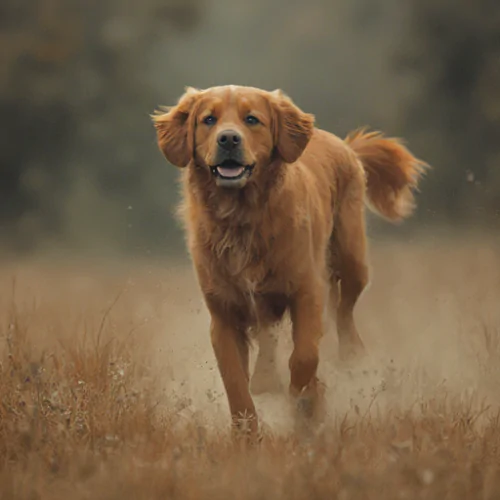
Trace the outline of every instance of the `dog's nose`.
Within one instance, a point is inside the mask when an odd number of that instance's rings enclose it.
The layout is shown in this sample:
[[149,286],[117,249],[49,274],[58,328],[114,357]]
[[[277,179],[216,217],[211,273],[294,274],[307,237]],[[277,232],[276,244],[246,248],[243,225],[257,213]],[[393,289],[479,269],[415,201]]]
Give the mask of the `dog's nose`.
[[217,137],[217,142],[220,147],[226,151],[230,151],[236,148],[240,145],[241,141],[241,135],[237,132],[233,130],[224,130],[219,133]]

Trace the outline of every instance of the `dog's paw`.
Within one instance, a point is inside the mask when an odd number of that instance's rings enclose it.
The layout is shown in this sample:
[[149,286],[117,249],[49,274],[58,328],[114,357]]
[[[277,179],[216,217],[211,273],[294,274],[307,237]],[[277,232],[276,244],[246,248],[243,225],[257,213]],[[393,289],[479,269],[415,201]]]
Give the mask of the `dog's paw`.
[[325,394],[326,388],[325,384],[317,379],[315,379],[313,383],[298,393],[291,386],[289,393],[294,409],[296,424],[300,426],[304,425],[317,424],[323,421],[325,414]]

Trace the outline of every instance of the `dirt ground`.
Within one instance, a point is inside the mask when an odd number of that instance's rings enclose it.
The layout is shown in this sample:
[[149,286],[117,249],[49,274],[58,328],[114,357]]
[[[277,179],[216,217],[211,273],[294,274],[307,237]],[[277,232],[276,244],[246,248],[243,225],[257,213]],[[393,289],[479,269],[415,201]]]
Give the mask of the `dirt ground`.
[[[208,339],[208,317],[188,262],[75,261],[67,258],[4,262],[0,269],[0,497],[7,499],[148,499],[173,498],[192,499],[431,498],[500,498],[500,257],[498,242],[475,237],[446,241],[437,237],[405,243],[373,242],[371,250],[372,283],[361,299],[356,312],[359,329],[369,351],[368,359],[351,368],[342,367],[337,360],[335,331],[331,325],[322,343],[320,373],[327,386],[327,419],[306,437],[296,434],[286,396],[265,394],[254,397],[265,433],[259,448],[243,450],[230,441],[228,406]],[[280,335],[278,366],[283,386],[287,387],[287,361],[292,346],[287,321],[277,330]]]

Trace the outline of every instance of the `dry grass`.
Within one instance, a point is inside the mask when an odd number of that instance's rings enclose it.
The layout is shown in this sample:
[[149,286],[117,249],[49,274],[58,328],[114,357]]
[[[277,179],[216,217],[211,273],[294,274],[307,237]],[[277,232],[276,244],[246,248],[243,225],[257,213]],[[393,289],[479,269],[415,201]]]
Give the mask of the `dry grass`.
[[[285,398],[260,396],[256,401],[267,431],[258,449],[242,450],[229,440],[227,407],[209,345],[206,316],[189,268],[131,263],[112,264],[47,262],[5,263],[0,272],[0,498],[5,499],[86,499],[227,498],[260,499],[367,498],[492,499],[500,497],[500,360],[499,254],[494,244],[445,244],[429,242],[416,249],[409,245],[379,245],[373,249],[373,285],[358,308],[359,325],[372,357],[356,369],[341,369],[335,361],[335,338],[331,333],[324,339],[322,373],[328,385],[328,419],[309,436],[294,434]],[[279,370],[285,383],[289,338],[282,335]]]

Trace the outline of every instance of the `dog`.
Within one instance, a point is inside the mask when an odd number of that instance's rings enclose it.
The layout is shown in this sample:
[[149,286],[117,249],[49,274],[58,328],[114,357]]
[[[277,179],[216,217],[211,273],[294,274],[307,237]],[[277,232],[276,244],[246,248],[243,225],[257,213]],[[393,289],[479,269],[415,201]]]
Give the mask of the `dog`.
[[[369,279],[364,204],[388,221],[398,222],[411,215],[415,206],[414,193],[428,165],[414,156],[400,140],[362,129],[349,134],[344,140],[315,126],[315,115],[304,112],[281,90],[267,91],[251,87],[227,85],[200,90],[189,86],[174,107],[157,109],[152,116],[159,148],[169,163],[181,169],[182,200],[179,211],[198,282],[211,318],[210,329],[211,340],[235,428],[245,422],[248,435],[256,436],[259,425],[251,393],[265,390],[266,381],[272,386],[271,375],[264,373],[276,345],[267,337],[269,328],[289,312],[292,325],[293,351],[289,360],[290,378],[289,393],[293,401],[307,401],[306,417],[317,413],[322,393],[317,375],[320,340],[324,331],[323,316],[327,307],[335,314],[340,357],[349,360],[366,350],[355,325],[353,310]],[[256,332],[261,341],[253,379],[260,383],[250,384],[249,361],[250,332]]]

